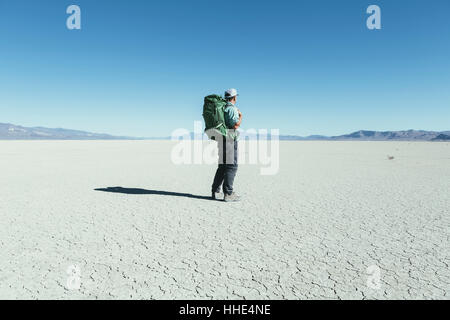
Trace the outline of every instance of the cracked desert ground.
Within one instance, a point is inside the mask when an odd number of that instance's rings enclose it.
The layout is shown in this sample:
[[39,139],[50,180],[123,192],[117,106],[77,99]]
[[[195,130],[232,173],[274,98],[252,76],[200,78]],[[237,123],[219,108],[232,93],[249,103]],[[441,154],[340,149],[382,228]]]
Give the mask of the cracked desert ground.
[[[450,143],[404,142],[280,142],[280,169],[277,175],[262,176],[258,165],[240,165],[234,188],[244,198],[239,204],[207,200],[215,169],[215,165],[174,165],[170,157],[173,141],[1,141],[0,146],[0,298],[5,299],[355,299],[450,299]],[[373,266],[379,270],[379,287],[367,284],[374,277]],[[108,192],[94,190],[120,186]],[[76,275],[67,273],[72,265]],[[75,287],[68,285],[77,276]]]

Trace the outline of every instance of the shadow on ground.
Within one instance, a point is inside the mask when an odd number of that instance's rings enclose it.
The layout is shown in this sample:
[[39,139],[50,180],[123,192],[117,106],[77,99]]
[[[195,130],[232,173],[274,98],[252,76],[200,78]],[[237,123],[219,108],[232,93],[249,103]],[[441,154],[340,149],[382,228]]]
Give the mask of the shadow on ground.
[[108,187],[106,188],[98,188],[93,190],[98,191],[114,193],[130,194],[139,195],[160,195],[169,196],[184,197],[198,199],[207,200],[211,200],[211,197],[207,196],[203,196],[195,195],[187,193],[181,193],[166,191],[155,190],[151,190],[135,188],[112,187]]

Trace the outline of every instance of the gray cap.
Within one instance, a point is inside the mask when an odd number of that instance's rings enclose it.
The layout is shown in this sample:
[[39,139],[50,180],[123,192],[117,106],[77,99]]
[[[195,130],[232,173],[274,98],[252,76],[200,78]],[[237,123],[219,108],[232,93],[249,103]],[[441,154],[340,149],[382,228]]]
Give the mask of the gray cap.
[[238,96],[237,90],[233,88],[226,90],[225,93],[225,98],[231,98],[237,96]]

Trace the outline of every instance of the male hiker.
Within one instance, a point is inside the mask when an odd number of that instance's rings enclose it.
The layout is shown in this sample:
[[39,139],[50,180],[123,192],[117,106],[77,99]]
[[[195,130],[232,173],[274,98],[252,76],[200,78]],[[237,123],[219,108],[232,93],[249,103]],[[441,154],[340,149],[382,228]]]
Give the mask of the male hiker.
[[238,95],[236,89],[230,89],[225,92],[226,104],[224,108],[224,118],[228,133],[226,137],[222,135],[222,139],[218,139],[219,157],[219,164],[214,179],[212,187],[212,198],[216,199],[220,191],[221,184],[224,194],[224,201],[226,202],[239,201],[240,199],[233,190],[233,184],[238,166],[237,162],[238,146],[238,140],[237,142],[238,133],[236,130],[240,127],[242,119],[242,114],[235,105]]

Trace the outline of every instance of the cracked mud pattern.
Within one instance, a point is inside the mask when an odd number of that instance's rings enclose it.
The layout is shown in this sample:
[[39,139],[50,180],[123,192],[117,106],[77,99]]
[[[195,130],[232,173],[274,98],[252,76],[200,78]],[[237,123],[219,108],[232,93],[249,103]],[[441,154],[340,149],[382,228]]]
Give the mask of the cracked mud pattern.
[[[280,172],[273,176],[261,176],[257,165],[240,165],[235,187],[245,200],[239,203],[226,203],[188,196],[208,196],[215,169],[214,165],[173,165],[169,159],[173,142],[144,141],[50,142],[4,142],[0,143],[0,298],[7,299],[185,299],[450,299],[450,143],[375,142],[282,142],[280,148]],[[370,265],[380,269],[379,287],[368,286]],[[79,289],[68,286],[68,280],[75,276],[66,273],[69,266],[78,267]],[[94,191],[108,186],[148,190],[131,193]]]

